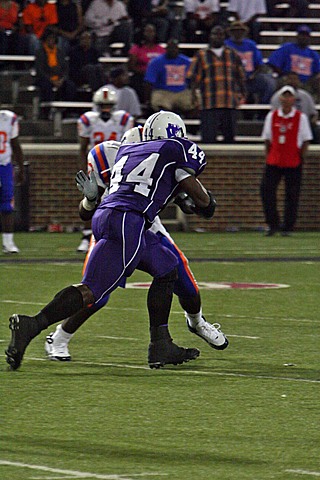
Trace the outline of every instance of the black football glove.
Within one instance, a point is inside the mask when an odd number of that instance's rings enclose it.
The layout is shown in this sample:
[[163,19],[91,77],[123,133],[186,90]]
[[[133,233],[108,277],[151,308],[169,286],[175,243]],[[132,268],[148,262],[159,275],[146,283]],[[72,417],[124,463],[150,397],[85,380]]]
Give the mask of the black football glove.
[[210,201],[208,206],[204,207],[200,207],[196,206],[193,208],[193,212],[200,216],[210,220],[213,216],[215,211],[216,205],[216,201],[210,191],[207,191],[208,196],[210,197]]

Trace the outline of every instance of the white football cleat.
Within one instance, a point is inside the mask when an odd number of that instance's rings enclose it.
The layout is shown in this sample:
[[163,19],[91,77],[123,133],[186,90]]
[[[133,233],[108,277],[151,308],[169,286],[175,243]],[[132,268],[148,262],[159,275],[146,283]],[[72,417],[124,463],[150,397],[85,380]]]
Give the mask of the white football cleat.
[[68,343],[63,339],[59,339],[59,334],[61,329],[61,325],[58,325],[56,331],[51,333],[46,336],[45,346],[45,350],[47,355],[50,360],[57,361],[61,361],[65,362],[67,361],[71,361],[71,356],[68,349]]
[[87,238],[83,238],[77,249],[77,252],[82,253],[87,253],[89,248],[89,240]]
[[4,245],[3,246],[3,253],[9,254],[14,253],[20,253],[20,251],[18,247],[13,243],[15,242],[11,242]]
[[212,324],[208,323],[202,315],[200,322],[192,326],[188,317],[186,320],[189,331],[197,335],[207,342],[211,347],[220,350],[226,349],[229,343],[224,333],[220,331],[220,324],[216,323]]

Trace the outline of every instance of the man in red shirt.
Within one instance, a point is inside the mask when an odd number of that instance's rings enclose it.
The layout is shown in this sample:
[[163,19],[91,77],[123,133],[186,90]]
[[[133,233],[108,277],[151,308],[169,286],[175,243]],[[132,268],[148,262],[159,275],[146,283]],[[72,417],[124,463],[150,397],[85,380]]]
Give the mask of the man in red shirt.
[[34,55],[36,50],[41,46],[41,37],[48,26],[56,25],[58,23],[58,19],[56,7],[56,4],[50,3],[46,0],[35,0],[34,4],[29,2],[23,11],[23,22],[29,41],[29,54]]
[[[286,85],[278,92],[281,105],[279,109],[269,112],[265,120],[262,137],[265,141],[266,153],[266,164],[261,186],[261,195],[265,217],[268,228],[266,235],[271,237],[280,229],[283,236],[291,235],[296,221],[297,215],[302,173],[302,166],[312,135],[307,116],[294,107],[296,92],[292,86]],[[277,188],[283,175],[285,183],[285,201],[283,223],[280,227],[280,218],[277,209]]]

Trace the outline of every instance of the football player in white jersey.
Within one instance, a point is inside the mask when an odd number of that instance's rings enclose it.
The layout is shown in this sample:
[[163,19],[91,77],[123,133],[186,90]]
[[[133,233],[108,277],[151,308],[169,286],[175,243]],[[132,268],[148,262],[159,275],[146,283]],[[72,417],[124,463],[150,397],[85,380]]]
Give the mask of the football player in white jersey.
[[12,161],[13,159],[16,165],[16,183],[23,183],[23,155],[19,140],[19,125],[17,116],[14,112],[7,110],[0,110],[0,216],[2,228],[3,253],[19,253],[19,248],[15,245],[13,237],[14,225],[13,209],[14,203],[14,169]]
[[[102,87],[93,94],[94,110],[86,112],[79,117],[78,122],[78,133],[80,145],[80,159],[81,169],[86,170],[87,156],[88,150],[103,142],[113,140],[119,142],[125,132],[133,127],[134,123],[134,118],[127,112],[123,110],[119,110],[115,111],[114,108],[117,102],[117,92],[106,87]],[[84,254],[88,251],[91,232],[91,225],[89,221],[85,226],[82,239],[77,251]]]
[[[209,324],[202,315],[201,300],[197,283],[189,267],[187,259],[178,247],[157,216],[150,229],[154,233],[160,238],[162,244],[174,253],[179,260],[178,275],[174,292],[178,295],[179,301],[185,313],[188,329],[204,340],[213,348],[223,350],[228,346],[228,341],[225,336],[220,330],[220,324]],[[110,175],[120,144],[142,142],[142,127],[135,127],[127,131],[120,142],[108,141],[96,146],[89,152],[87,160],[87,169],[88,173],[94,172],[94,180],[98,186],[100,196],[108,193]],[[71,361],[71,356],[68,348],[68,344],[76,330],[94,313],[103,305],[97,309],[89,308],[70,317],[56,327],[55,332],[49,334],[46,338],[45,349],[49,359],[60,361]],[[95,242],[93,235],[84,265],[85,267]],[[107,298],[104,304],[108,302]]]

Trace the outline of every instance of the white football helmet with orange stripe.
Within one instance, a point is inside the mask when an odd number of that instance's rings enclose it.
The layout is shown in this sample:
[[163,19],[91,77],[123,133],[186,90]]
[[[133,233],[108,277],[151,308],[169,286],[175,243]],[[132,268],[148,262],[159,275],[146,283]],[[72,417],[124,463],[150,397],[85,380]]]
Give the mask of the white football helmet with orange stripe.
[[103,105],[114,105],[116,104],[118,100],[116,91],[110,89],[106,87],[101,87],[94,93],[93,98],[93,103],[98,106]]

